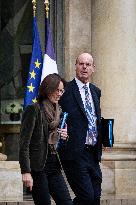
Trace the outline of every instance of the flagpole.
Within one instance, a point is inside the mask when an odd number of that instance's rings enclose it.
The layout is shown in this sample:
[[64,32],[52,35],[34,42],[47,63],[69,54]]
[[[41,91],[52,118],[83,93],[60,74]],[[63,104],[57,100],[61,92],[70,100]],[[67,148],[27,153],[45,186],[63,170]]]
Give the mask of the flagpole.
[[45,8],[46,18],[50,17],[49,16],[49,0],[45,0],[44,2]]
[[36,8],[37,0],[32,0],[33,8],[33,17],[37,16],[36,15]]

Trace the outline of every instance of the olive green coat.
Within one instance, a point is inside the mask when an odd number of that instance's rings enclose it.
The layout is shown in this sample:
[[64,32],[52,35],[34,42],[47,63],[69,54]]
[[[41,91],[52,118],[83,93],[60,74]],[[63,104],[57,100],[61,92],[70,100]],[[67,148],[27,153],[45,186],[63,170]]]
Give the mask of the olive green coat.
[[26,107],[23,114],[22,118],[20,135],[19,144],[20,149],[19,150],[19,160],[21,171],[21,173],[27,173],[31,172],[31,170],[37,171],[41,171],[44,167],[47,155],[48,137],[49,136],[48,129],[48,125],[46,117],[41,106],[37,103],[36,103]]

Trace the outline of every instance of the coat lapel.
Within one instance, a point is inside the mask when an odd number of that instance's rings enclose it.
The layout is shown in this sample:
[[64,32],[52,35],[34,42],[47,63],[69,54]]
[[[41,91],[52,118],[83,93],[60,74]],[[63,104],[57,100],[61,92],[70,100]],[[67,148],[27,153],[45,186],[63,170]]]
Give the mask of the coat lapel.
[[[72,90],[76,100],[80,108],[86,117],[87,117],[86,114],[84,106],[82,100],[79,90],[78,86],[77,85],[75,79],[73,79],[72,84]],[[99,118],[99,106],[98,97],[95,89],[93,85],[90,83],[89,85],[93,100],[94,104],[94,106],[97,118]]]
[[98,116],[98,107],[99,103],[98,102],[98,98],[96,92],[94,88],[90,83],[89,85],[90,89],[93,100],[94,104],[95,111],[97,118]]
[[75,78],[72,82],[72,89],[74,90],[72,90],[76,100],[80,108],[85,115],[86,116],[85,108],[84,107],[81,96],[79,90],[79,89],[76,83]]

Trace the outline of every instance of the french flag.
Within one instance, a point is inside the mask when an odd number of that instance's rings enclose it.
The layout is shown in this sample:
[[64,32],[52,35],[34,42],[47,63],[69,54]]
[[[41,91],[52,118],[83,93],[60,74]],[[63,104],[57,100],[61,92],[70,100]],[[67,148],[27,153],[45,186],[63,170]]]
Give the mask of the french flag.
[[58,73],[57,65],[56,62],[54,49],[53,44],[52,34],[48,18],[46,20],[46,24],[45,39],[46,40],[45,53],[43,63],[43,68],[42,70],[41,83],[43,79],[48,75],[54,73]]

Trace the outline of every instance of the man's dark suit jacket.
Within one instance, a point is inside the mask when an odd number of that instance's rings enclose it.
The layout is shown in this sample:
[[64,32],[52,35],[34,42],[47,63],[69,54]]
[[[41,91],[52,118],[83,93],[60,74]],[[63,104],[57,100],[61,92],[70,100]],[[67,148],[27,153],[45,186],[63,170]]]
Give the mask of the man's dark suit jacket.
[[[66,145],[61,147],[59,151],[60,156],[62,160],[71,160],[75,159],[82,153],[84,149],[88,126],[88,122],[84,107],[81,96],[80,95],[79,89],[76,83],[75,79],[67,83],[66,87],[65,92],[61,98],[59,103],[61,106],[63,111],[67,112],[68,114],[68,118],[67,122],[69,139]],[[102,146],[102,139],[100,130],[101,116],[100,102],[101,92],[99,88],[98,88],[94,85],[90,83],[89,85],[93,100],[96,114],[97,118],[97,123],[98,135],[96,149],[95,148],[96,154],[96,160],[101,160]]]

